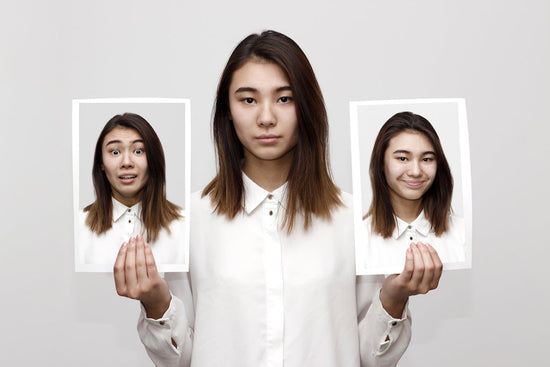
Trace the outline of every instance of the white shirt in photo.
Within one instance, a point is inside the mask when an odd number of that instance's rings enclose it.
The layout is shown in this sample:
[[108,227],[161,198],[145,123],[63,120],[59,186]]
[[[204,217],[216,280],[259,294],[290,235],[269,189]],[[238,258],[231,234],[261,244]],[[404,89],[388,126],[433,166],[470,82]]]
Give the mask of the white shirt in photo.
[[[231,220],[222,215],[216,215],[208,197],[201,198],[199,193],[193,194],[191,209],[191,240],[189,273],[171,274],[166,275],[173,295],[171,305],[162,318],[155,320],[146,318],[143,308],[138,324],[139,335],[155,365],[162,366],[223,367],[231,366],[248,367],[352,367],[378,365],[394,366],[408,345],[411,333],[410,315],[406,307],[401,319],[393,319],[381,306],[378,293],[384,276],[356,276],[351,195],[343,194],[344,206],[333,210],[331,221],[315,218],[308,231],[303,229],[303,218],[298,218],[290,236],[281,225],[285,210],[285,185],[271,192],[264,190],[243,174],[245,197],[244,211]],[[172,339],[177,343],[177,349],[172,344]]]
[[371,216],[365,220],[365,227],[368,232],[366,237],[367,239],[366,264],[366,268],[381,274],[400,273],[404,267],[406,255],[406,251],[410,244],[420,242],[430,244],[437,252],[443,264],[448,264],[464,262],[466,254],[465,241],[465,226],[463,218],[451,215],[449,219],[450,229],[438,237],[431,229],[431,224],[422,211],[418,217],[410,224],[397,217],[396,217],[396,225],[391,237],[385,239],[381,236],[371,232]]
[[[141,218],[141,202],[129,208],[113,198],[112,202],[113,208],[113,223],[111,228],[106,232],[99,235],[91,231],[85,222],[88,213],[81,210],[79,214],[79,229],[77,246],[79,265],[85,265],[81,267],[90,271],[112,271],[119,250],[123,242],[128,242],[129,238],[141,234],[146,238],[145,230]],[[185,263],[184,218],[180,218],[169,223],[170,233],[164,228],[160,231],[157,240],[150,245],[156,261],[157,265],[168,264],[181,264]]]

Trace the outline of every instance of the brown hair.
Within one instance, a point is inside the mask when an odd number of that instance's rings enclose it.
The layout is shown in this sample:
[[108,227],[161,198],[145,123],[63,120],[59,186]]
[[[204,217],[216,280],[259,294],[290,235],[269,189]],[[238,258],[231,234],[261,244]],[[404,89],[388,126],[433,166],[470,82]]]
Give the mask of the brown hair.
[[328,121],[323,97],[312,68],[305,54],[293,40],[283,34],[273,31],[265,31],[260,34],[251,34],[238,44],[231,55],[220,78],[214,107],[213,132],[218,159],[218,169],[216,177],[203,189],[202,196],[210,195],[216,213],[225,215],[232,219],[243,210],[243,185],[241,167],[241,162],[244,157],[243,148],[237,136],[230,117],[229,98],[229,89],[233,74],[248,61],[255,58],[274,63],[282,69],[289,81],[295,103],[298,122],[298,142],[294,150],[290,169],[287,180],[287,204],[283,225],[291,232],[298,215],[304,215],[304,226],[306,230],[311,224],[313,215],[329,219],[333,208],[342,204],[340,197],[340,191],[333,182],[331,177],[328,154]]
[[141,217],[147,236],[148,241],[155,242],[162,227],[169,231],[170,222],[181,217],[179,213],[180,208],[166,199],[165,180],[165,158],[161,142],[151,125],[141,116],[131,113],[125,113],[121,115],[117,115],[110,119],[101,132],[96,144],[92,172],[96,201],[84,208],[84,212],[88,212],[86,223],[93,232],[100,234],[107,232],[112,226],[113,215],[111,186],[102,168],[102,146],[106,135],[118,126],[135,130],[142,138],[146,154],[149,178],[142,190],[141,197]]
[[437,165],[436,176],[431,186],[422,197],[422,208],[426,217],[429,221],[433,230],[438,237],[449,229],[449,216],[451,212],[451,203],[453,188],[453,180],[450,168],[446,159],[438,136],[435,130],[428,120],[421,116],[410,112],[400,112],[391,117],[381,128],[374,144],[370,164],[370,177],[372,189],[372,202],[368,212],[364,217],[371,216],[372,232],[378,234],[385,238],[389,238],[392,234],[396,224],[395,215],[391,201],[388,186],[384,172],[384,155],[391,139],[399,133],[407,130],[424,134],[434,147]]

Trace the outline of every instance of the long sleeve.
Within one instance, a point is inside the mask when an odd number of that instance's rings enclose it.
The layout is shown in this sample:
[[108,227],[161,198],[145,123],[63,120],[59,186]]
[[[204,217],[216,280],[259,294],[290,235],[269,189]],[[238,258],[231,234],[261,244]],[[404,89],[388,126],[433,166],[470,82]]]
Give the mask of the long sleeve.
[[[190,367],[193,338],[193,306],[191,292],[188,275],[187,273],[172,273],[166,275],[172,294],[172,298],[169,308],[161,318],[157,319],[146,318],[144,307],[142,305],[137,327],[140,338],[149,356],[155,365],[159,367]],[[173,345],[172,340],[176,343],[177,348]]]
[[361,367],[378,367],[395,366],[409,345],[411,337],[411,317],[407,305],[400,320],[390,316],[383,308],[379,298],[379,291],[384,279],[384,276],[358,276],[356,280],[358,319],[360,351]]

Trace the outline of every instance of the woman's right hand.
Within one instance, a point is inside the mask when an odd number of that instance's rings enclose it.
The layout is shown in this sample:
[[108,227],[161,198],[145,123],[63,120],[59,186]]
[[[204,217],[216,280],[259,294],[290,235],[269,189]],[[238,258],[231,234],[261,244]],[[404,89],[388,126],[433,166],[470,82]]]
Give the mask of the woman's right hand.
[[119,251],[114,267],[114,277],[117,293],[121,296],[127,297],[141,301],[145,308],[148,318],[158,319],[162,317],[170,305],[171,296],[167,282],[158,273],[153,255],[149,244],[145,243],[141,235],[129,239],[128,243],[123,243]]

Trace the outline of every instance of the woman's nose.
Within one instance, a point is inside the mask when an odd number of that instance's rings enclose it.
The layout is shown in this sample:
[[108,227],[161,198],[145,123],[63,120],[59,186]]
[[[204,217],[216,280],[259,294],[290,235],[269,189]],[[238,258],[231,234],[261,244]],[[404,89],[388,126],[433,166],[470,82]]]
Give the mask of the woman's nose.
[[133,167],[133,163],[132,159],[131,154],[127,153],[123,153],[122,155],[122,159],[121,164],[123,168]]
[[276,118],[273,110],[273,106],[269,103],[264,103],[261,107],[260,113],[258,117],[258,125],[265,127],[273,126],[276,125]]
[[413,160],[409,166],[409,173],[408,171],[409,176],[419,176],[421,173],[420,165],[418,161],[414,160]]

